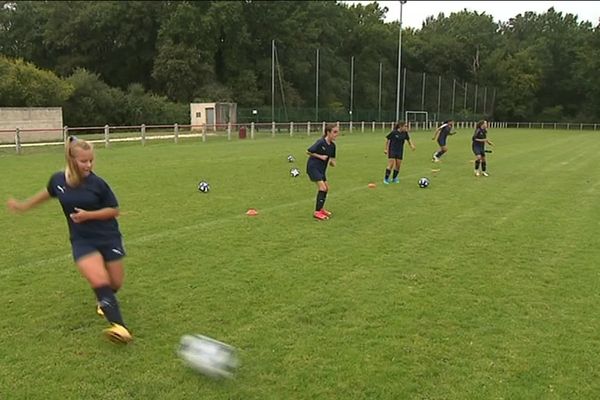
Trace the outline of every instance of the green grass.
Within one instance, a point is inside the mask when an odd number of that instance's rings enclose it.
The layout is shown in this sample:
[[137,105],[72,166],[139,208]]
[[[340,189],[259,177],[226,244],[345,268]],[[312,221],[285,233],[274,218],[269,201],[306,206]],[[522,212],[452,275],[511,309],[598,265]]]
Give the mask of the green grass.
[[[488,156],[490,178],[473,177],[469,129],[449,138],[449,151],[439,165],[429,162],[435,147],[429,131],[412,133],[418,149],[405,155],[400,185],[381,185],[385,164],[383,132],[346,135],[338,137],[338,166],[327,171],[331,186],[326,207],[335,213],[329,222],[311,220],[316,190],[304,174],[305,150],[316,136],[264,138],[260,140],[155,142],[143,147],[138,143],[119,143],[106,150],[98,146],[96,171],[110,183],[121,204],[120,224],[125,237],[127,278],[119,297],[126,321],[133,331],[136,342],[123,348],[105,341],[100,334],[106,323],[95,315],[93,293],[72,264],[65,220],[54,200],[23,216],[1,213],[0,270],[0,399],[542,399],[590,399],[600,397],[598,357],[600,346],[599,200],[598,132],[489,130],[497,148]],[[202,333],[238,347],[242,364],[234,381],[218,382],[203,377],[182,366],[174,351],[182,334]],[[0,198],[27,197],[44,186],[51,173],[64,166],[60,147],[27,150],[25,155],[0,154]],[[287,155],[294,154],[303,176],[290,179]],[[207,196],[195,190],[200,179],[209,181],[213,189]],[[431,177],[430,189],[418,189],[417,180],[422,176]],[[247,217],[244,213],[249,207],[259,209],[259,217]],[[368,182],[377,182],[376,189],[367,189]]]

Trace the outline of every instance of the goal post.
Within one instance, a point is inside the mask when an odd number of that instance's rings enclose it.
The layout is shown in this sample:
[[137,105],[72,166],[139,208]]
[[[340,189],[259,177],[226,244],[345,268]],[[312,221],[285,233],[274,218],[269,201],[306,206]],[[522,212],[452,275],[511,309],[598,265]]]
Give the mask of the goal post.
[[411,130],[422,129],[428,129],[429,122],[428,113],[427,111],[405,111],[405,121],[411,126]]

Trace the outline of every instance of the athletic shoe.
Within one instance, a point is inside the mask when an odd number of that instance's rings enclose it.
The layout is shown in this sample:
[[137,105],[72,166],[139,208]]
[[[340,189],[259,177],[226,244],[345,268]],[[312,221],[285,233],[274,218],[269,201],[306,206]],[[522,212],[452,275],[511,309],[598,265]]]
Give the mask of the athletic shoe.
[[437,152],[434,152],[432,157],[432,161],[435,162],[439,162],[439,158],[436,156]]
[[127,343],[131,341],[132,337],[130,333],[124,326],[117,324],[113,323],[111,327],[108,328],[103,331],[106,337],[110,340],[116,343]]
[[394,178],[392,182],[396,184],[400,183],[398,176],[397,178]]
[[100,317],[104,317],[105,315],[103,311],[100,306],[101,305],[97,305],[96,312]]
[[328,217],[331,217],[332,215],[333,214],[329,211],[323,208],[324,209],[319,210]]
[[330,218],[326,215],[326,214],[321,211],[316,211],[313,213],[313,217],[319,220],[326,220]]
[[384,178],[383,183],[387,185],[391,183],[390,182],[389,180]]
[[488,177],[489,175],[486,171],[482,171],[482,175],[485,177]]
[[479,170],[475,170],[475,172],[474,170],[475,176],[480,176],[480,174]]

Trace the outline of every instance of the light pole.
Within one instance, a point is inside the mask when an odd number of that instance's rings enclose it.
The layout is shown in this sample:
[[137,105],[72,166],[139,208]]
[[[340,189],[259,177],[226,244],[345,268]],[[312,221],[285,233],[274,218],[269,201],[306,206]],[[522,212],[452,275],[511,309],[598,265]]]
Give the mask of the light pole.
[[398,53],[398,63],[397,82],[396,105],[396,121],[400,120],[400,91],[401,69],[401,45],[402,23],[402,10],[403,6],[406,2],[406,0],[400,0],[399,28]]

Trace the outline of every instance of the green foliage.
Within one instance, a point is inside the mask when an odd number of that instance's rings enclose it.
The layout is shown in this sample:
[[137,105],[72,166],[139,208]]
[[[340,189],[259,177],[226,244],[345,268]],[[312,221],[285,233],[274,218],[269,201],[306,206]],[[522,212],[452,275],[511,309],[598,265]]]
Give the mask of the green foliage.
[[54,107],[61,106],[64,102],[73,92],[73,86],[67,82],[61,80],[53,73],[49,71],[41,70],[31,63],[20,60],[12,60],[0,55],[0,104],[4,106],[19,107]]
[[[315,106],[316,50],[320,51],[319,74],[319,105],[337,102],[350,110],[350,59],[355,58],[353,111],[378,109],[379,95],[378,81],[380,64],[382,68],[381,106],[383,116],[395,109],[397,76],[398,24],[383,22],[387,9],[377,2],[366,5],[324,1],[197,1],[109,1],[51,2],[19,1],[0,6],[0,54],[12,58],[23,59],[62,77],[69,77],[82,68],[97,76],[99,80],[122,91],[137,82],[146,90],[182,104],[198,99],[214,101],[235,101],[242,107],[267,107],[273,102],[284,109],[283,119],[289,109]],[[403,29],[402,66],[415,75],[425,72],[433,79],[442,76],[446,83],[455,81],[465,86],[494,89],[497,95],[486,111],[495,119],[534,120],[543,114],[545,119],[561,106],[563,119],[600,119],[598,64],[600,57],[599,28],[578,21],[574,15],[557,12],[551,7],[546,13],[527,12],[502,23],[496,23],[490,15],[465,10],[445,15],[430,16],[420,29]],[[406,105],[434,112],[438,109],[436,87],[428,82],[424,103],[420,102],[421,90],[410,83],[406,84]],[[117,121],[132,120],[118,108],[110,109],[109,100],[92,102],[108,105],[101,118]],[[271,40],[276,42],[278,62],[274,100],[271,91]],[[88,98],[76,116],[66,118],[81,121],[90,105]],[[443,99],[441,112],[449,113],[451,100]],[[119,108],[123,101],[116,96],[113,105]],[[469,98],[469,104],[476,115],[479,111]]]

